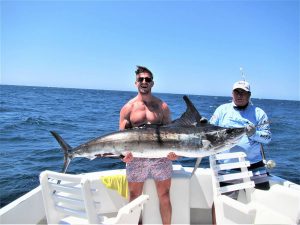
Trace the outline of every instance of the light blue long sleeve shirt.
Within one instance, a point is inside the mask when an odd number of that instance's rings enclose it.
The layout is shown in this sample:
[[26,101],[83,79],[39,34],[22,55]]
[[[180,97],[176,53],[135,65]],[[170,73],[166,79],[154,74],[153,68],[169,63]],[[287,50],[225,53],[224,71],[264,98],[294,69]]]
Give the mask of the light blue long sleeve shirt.
[[247,158],[251,164],[258,162],[262,160],[261,149],[260,151],[261,144],[268,144],[271,140],[271,135],[270,126],[268,122],[268,118],[265,112],[261,108],[253,106],[254,105],[250,104],[244,109],[238,109],[234,107],[236,105],[232,102],[220,106],[216,109],[209,122],[214,125],[228,128],[232,128],[245,127],[250,124],[257,126],[255,134],[250,137],[243,136],[239,143],[227,151],[234,152],[244,151],[247,155]]

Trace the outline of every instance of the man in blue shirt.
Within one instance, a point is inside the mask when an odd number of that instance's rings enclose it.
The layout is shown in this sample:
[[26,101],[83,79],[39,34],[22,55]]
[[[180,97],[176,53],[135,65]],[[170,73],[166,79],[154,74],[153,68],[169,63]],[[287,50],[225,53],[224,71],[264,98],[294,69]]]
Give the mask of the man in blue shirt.
[[224,104],[218,107],[211,118],[210,123],[218,126],[235,128],[236,127],[248,127],[247,136],[245,135],[238,144],[229,150],[229,152],[245,152],[247,155],[247,160],[249,160],[251,165],[248,169],[254,173],[252,179],[255,183],[255,188],[264,189],[269,189],[269,184],[266,170],[261,153],[261,145],[269,143],[271,140],[271,133],[267,115],[262,109],[253,105],[250,100],[251,92],[249,83],[245,81],[239,81],[233,84],[232,95],[233,101],[230,103]]

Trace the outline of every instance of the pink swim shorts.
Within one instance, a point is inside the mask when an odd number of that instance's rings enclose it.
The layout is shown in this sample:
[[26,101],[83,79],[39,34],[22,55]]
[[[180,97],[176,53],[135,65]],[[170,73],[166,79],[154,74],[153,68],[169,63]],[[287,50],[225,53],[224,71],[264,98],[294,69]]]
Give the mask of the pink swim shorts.
[[152,178],[157,181],[162,181],[171,178],[172,174],[172,161],[166,158],[135,158],[129,163],[127,163],[126,168],[126,173],[128,182],[144,182],[148,178]]

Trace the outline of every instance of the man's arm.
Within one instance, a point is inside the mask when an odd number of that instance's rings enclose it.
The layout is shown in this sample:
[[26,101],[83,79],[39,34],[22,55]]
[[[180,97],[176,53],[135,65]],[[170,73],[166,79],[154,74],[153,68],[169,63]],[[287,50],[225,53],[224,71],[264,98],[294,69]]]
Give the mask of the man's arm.
[[[120,113],[119,126],[119,130],[124,130],[130,128],[131,128],[130,118],[131,108],[129,104],[128,103],[121,109]],[[133,160],[133,156],[131,152],[127,152],[124,154],[124,158],[122,160],[123,162],[128,163]]]
[[162,122],[164,125],[167,124],[171,123],[172,119],[171,121],[171,115],[170,110],[168,106],[164,101],[162,104],[163,117]]
[[257,125],[256,132],[250,137],[249,138],[256,141],[264,144],[268,144],[271,140],[272,136],[270,129],[270,126],[268,118],[266,114],[263,110],[258,110],[257,108],[256,114],[258,122]]
[[222,108],[218,107],[213,114],[210,119],[209,122],[211,124],[219,126],[220,111],[221,111],[220,109]]
[[131,127],[130,118],[130,105],[128,105],[128,103],[121,109],[120,113],[119,126],[119,130],[124,130],[129,128],[133,128]]

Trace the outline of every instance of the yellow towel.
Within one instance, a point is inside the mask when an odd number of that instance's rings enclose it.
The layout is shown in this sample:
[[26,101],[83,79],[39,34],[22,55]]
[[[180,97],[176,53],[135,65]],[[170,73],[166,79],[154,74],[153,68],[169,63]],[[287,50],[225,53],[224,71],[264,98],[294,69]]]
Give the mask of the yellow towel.
[[101,176],[100,178],[105,186],[108,188],[115,190],[122,196],[127,199],[129,194],[128,191],[128,183],[126,177],[126,175],[112,175],[110,176]]

